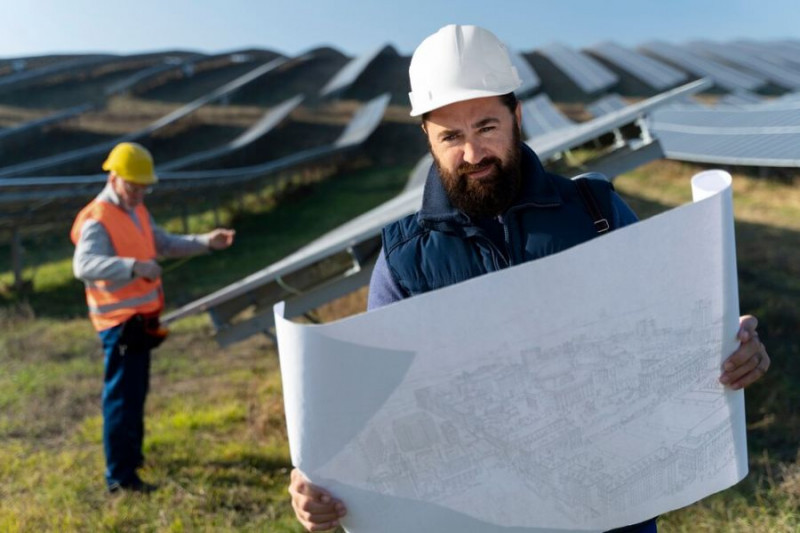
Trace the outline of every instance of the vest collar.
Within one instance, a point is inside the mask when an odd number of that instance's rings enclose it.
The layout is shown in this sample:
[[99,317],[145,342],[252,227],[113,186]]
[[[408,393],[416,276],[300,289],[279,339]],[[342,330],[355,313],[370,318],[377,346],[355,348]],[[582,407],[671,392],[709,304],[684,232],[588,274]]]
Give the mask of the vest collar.
[[97,200],[112,204],[125,210],[118,195],[113,188],[110,182],[107,182],[103,189],[96,198]]
[[[527,144],[521,142],[521,160],[523,184],[522,190],[518,198],[509,210],[524,206],[535,207],[555,207],[562,205],[562,198],[553,182],[553,178],[545,171],[537,155]],[[447,196],[435,163],[430,168],[424,188],[422,206],[417,215],[418,222],[424,228],[444,230],[448,227],[471,225],[470,217],[454,207]]]

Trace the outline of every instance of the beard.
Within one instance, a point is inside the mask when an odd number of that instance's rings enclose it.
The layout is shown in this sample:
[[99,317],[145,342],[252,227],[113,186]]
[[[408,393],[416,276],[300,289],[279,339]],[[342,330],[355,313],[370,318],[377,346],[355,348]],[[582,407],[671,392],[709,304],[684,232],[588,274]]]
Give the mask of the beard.
[[[453,172],[446,170],[434,154],[434,160],[447,195],[453,206],[472,218],[481,218],[497,216],[504,212],[512,205],[519,195],[522,185],[520,134],[515,120],[513,127],[512,144],[502,159],[494,156],[485,158],[476,164],[463,163]],[[490,175],[479,179],[469,178],[468,173],[482,170],[490,166],[494,169]]]

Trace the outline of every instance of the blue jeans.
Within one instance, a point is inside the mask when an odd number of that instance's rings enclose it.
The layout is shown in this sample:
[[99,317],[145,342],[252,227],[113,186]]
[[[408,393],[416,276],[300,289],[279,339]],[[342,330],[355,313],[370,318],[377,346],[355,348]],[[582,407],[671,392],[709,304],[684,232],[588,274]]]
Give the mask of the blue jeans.
[[142,452],[144,432],[144,406],[149,384],[150,362],[150,349],[139,350],[120,349],[120,336],[122,332],[122,324],[103,331],[99,332],[105,356],[104,373],[104,385],[102,398],[103,420],[103,439],[106,462],[106,480],[109,487],[115,484],[128,485],[137,479],[136,469],[142,465],[144,458]]

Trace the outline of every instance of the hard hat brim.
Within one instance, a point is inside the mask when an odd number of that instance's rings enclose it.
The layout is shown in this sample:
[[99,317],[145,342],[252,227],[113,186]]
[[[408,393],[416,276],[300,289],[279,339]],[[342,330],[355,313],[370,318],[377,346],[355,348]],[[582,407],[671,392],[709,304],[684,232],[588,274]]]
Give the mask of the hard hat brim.
[[152,185],[158,182],[158,176],[154,174],[149,175],[135,176],[124,177],[126,176],[120,176],[123,180],[139,185]]
[[417,97],[413,92],[409,92],[409,96],[412,106],[410,116],[417,117],[434,110],[451,104],[473,99],[496,96],[502,96],[512,92],[520,86],[521,82],[517,86],[510,87],[506,90],[469,89],[456,92],[449,91],[444,98],[434,98],[423,101],[423,98]]

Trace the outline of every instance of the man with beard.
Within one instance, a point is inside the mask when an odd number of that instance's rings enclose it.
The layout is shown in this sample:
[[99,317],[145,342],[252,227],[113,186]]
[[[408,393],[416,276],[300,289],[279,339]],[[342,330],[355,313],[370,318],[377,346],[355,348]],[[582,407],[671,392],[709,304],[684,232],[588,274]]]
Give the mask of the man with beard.
[[[448,25],[423,41],[413,55],[410,67],[412,116],[419,116],[435,162],[427,176],[421,210],[383,228],[383,249],[374,269],[370,284],[368,308],[375,308],[488,273],[550,255],[589,240],[605,232],[637,221],[636,216],[605,180],[571,180],[546,172],[533,150],[520,141],[521,108],[513,92],[521,83],[503,44],[491,33],[479,27]],[[297,468],[292,472],[289,490],[297,519],[311,532],[335,528],[346,513],[345,504],[320,487],[311,484]],[[720,382],[736,389],[749,385],[765,373],[771,361],[755,332],[756,318],[743,316],[739,336],[742,346],[727,359]],[[655,518],[613,531],[630,533],[655,533]]]

